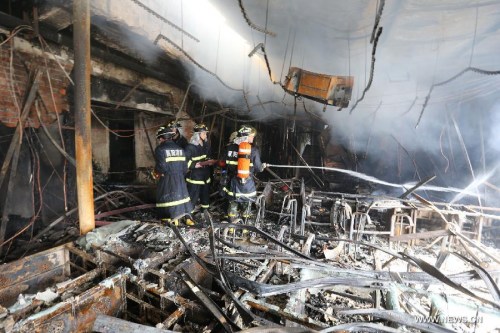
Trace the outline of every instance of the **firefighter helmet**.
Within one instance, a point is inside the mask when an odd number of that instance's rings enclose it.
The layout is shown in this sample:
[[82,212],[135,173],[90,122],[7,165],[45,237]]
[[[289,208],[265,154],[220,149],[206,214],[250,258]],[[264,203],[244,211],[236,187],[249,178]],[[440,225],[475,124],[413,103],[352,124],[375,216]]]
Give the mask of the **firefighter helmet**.
[[193,129],[194,129],[194,132],[208,132],[208,128],[205,124],[201,123],[200,124],[196,124]]
[[238,133],[239,132],[236,131],[232,132],[229,138],[229,142],[231,142],[232,143],[236,137],[237,137]]
[[170,121],[165,127],[174,128],[182,128],[182,124],[178,121],[174,120]]
[[251,136],[251,135],[255,136],[257,132],[255,128],[250,126],[244,125],[238,130],[238,137],[242,137]]
[[175,128],[171,128],[163,126],[162,126],[157,130],[156,135],[157,138],[163,137],[167,139],[173,137],[175,134]]

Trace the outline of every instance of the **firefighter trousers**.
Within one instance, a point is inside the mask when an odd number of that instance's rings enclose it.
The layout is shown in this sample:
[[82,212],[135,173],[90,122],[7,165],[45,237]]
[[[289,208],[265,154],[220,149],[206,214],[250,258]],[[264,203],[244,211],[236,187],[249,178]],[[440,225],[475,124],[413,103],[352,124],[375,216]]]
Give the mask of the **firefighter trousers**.
[[252,206],[252,202],[251,201],[241,202],[234,201],[230,201],[228,211],[228,216],[230,220],[233,220],[241,216],[241,218],[246,219],[250,218],[252,216],[252,212],[251,210]]

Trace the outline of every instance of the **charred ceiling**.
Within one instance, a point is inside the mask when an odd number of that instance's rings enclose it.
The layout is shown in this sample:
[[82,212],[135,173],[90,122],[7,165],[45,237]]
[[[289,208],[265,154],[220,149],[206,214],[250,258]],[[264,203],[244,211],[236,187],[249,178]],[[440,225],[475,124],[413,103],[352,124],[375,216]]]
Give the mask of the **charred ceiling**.
[[[123,37],[123,30],[128,28],[112,22],[107,22],[105,18],[94,16],[92,29],[93,33],[92,55],[99,58],[135,71],[141,75],[156,78],[161,81],[175,85],[181,88],[186,86],[186,75],[181,64],[158,49],[153,57],[145,59],[140,49],[150,49],[155,45],[139,36],[134,37],[140,44],[123,44],[127,42]],[[36,25],[42,37],[50,41],[72,49],[73,43],[71,21],[71,10],[66,2],[59,4],[49,1],[43,1],[40,5],[37,1],[37,6],[30,6],[28,1],[20,10],[18,6],[12,6],[17,10],[11,14],[4,11],[0,13],[4,25],[8,28],[13,28],[27,23]],[[44,15],[34,17],[34,12]]]

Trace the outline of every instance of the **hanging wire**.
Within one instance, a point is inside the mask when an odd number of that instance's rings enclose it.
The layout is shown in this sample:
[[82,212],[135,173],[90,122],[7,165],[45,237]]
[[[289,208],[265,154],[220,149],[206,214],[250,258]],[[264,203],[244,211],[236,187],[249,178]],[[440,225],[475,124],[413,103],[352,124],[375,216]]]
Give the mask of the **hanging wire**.
[[243,95],[245,103],[249,113],[251,112],[251,110],[248,100],[247,95],[244,91],[243,94]]
[[[412,156],[410,153],[401,143],[392,133],[390,136],[407,155],[410,159],[414,167],[414,179],[416,175],[416,177],[419,181],[423,179],[422,178],[420,175],[419,168],[415,158],[413,157]],[[427,197],[428,196],[427,191],[424,190],[424,194],[425,192]]]
[[[450,160],[450,170],[452,175],[454,175],[457,168],[456,167],[456,160],[455,155],[453,149],[453,145],[454,141],[451,136],[451,130],[447,130],[447,140],[449,152]],[[445,117],[446,125],[448,129],[451,128],[451,123],[448,109],[448,105],[446,103],[446,108]]]
[[[272,76],[271,71],[269,60],[265,51],[265,47],[267,46],[267,34],[265,34],[264,37],[264,43],[261,47],[264,57],[268,71],[268,72],[271,82],[275,83],[273,80]],[[266,10],[265,23],[265,28],[267,32],[268,22],[269,2],[269,1],[270,0],[267,0]]]
[[348,76],[351,76],[351,54],[350,39],[350,35],[347,40],[348,52]]
[[450,161],[449,158],[445,155],[443,147],[443,135],[445,134],[447,125],[446,122],[443,126],[443,127],[440,134],[439,141],[440,152],[446,162],[446,167],[445,165],[444,173],[447,173],[448,169],[450,165]]
[[[240,8],[241,11],[245,20],[249,26],[253,29],[263,33],[267,35],[274,37],[276,36],[276,33],[267,30],[267,26],[266,28],[262,28],[258,26],[251,22],[249,18],[243,5],[242,0],[238,0]],[[131,0],[133,1],[135,0]]]
[[436,87],[442,86],[451,82],[455,80],[464,74],[470,71],[478,74],[487,75],[498,75],[500,74],[500,70],[494,71],[486,70],[474,67],[468,67],[463,70],[457,74],[450,78],[441,82],[433,84],[430,88],[423,105],[417,122],[415,126],[415,128],[417,128],[420,122],[433,90]]
[[[181,16],[181,28],[183,32],[184,30],[184,26],[183,9],[183,0],[181,0],[180,4]],[[184,48],[184,34],[181,34],[181,47]]]
[[[470,158],[468,152],[466,145],[459,127],[452,113],[450,113],[450,118],[454,127],[463,153],[470,171],[474,183],[476,182],[476,178],[473,166]],[[477,187],[477,186],[473,187],[477,194],[477,199],[480,207],[483,207],[482,203],[481,196]],[[451,202],[452,204],[455,200],[455,199]]]
[[261,47],[264,57],[268,72],[270,79],[273,84],[280,84],[280,82],[277,82],[273,81],[270,65],[268,57],[265,50],[264,46],[262,45]]
[[365,153],[363,158],[366,159],[368,155],[369,148],[371,141],[371,139],[375,122],[377,114],[383,102],[381,100],[379,104],[377,107],[373,113],[372,112],[373,117],[370,121],[370,123],[373,125],[369,127],[370,129],[368,139],[366,144]]
[[47,42],[39,35],[39,39],[45,46],[49,51],[49,52],[52,56],[52,57],[56,62],[59,67],[71,84],[72,85],[74,85],[74,83],[72,79],[69,74],[64,67],[60,62],[54,51],[52,51],[52,50]]
[[129,0],[131,1],[161,21],[169,25],[175,29],[181,32],[182,34],[187,36],[197,42],[201,41],[189,33],[185,31],[180,27],[176,25],[159,14],[150,8],[145,5],[141,2],[137,0]]
[[283,73],[287,55],[288,51],[289,44],[291,33],[291,26],[289,29],[289,32],[287,40],[285,52],[283,60],[281,72],[280,77],[280,82],[282,81]]
[[162,34],[159,34],[156,38],[154,42],[156,46],[160,40],[164,40],[170,44],[176,49],[182,53],[185,56],[194,64],[199,68],[209,74],[215,77],[220,83],[226,87],[231,90],[238,91],[243,91],[242,89],[238,89],[231,87],[224,82],[218,75],[210,71],[204,67],[200,64],[185,51],[171,40],[167,37]]
[[40,147],[41,153],[45,156],[46,160],[50,165],[54,171],[55,174],[60,181],[63,182],[64,180],[63,176],[60,175],[52,161],[49,155],[45,149],[42,141],[36,131],[33,131],[33,134],[36,139],[37,139],[39,147]]
[[[52,77],[51,79],[47,58],[43,56],[46,71],[47,79],[49,86],[51,99],[54,112],[56,117],[61,144],[63,151],[66,151],[61,125],[61,120],[59,116],[59,111],[56,104],[54,96],[54,92],[52,84]],[[66,182],[67,176],[66,168],[67,164],[67,159],[64,159],[63,172],[63,176],[64,178],[62,182],[63,184],[63,194],[65,211],[68,211],[67,190],[66,186],[67,186]],[[39,35],[40,46],[41,46],[43,52],[45,53],[44,47]],[[42,103],[46,108],[45,104],[42,98]]]
[[214,72],[216,75],[217,71],[218,65],[219,49],[220,45],[221,31],[220,24],[219,27],[218,38],[216,54],[215,67]]
[[415,96],[415,97],[408,109],[403,113],[399,116],[402,116],[408,114],[412,109],[416,102],[418,98],[418,96]]
[[[21,121],[20,116],[21,118],[21,107],[19,101],[18,95],[16,93],[16,87],[14,77],[14,68],[13,64],[14,60],[14,52],[13,39],[9,38],[10,44],[11,43],[9,55],[9,85],[10,94],[11,92],[13,102],[18,112],[18,116],[19,122]],[[22,139],[22,130],[20,133]],[[20,95],[19,89],[18,87],[18,92]],[[18,33],[17,31],[14,35]]]
[[[41,43],[48,51],[53,57],[53,58],[57,63],[64,74],[68,79],[73,86],[74,84],[70,76],[65,69],[60,63],[52,50],[46,41],[39,35],[39,39]],[[91,107],[91,113],[100,124],[108,131],[112,134],[118,137],[132,137],[136,134],[126,135],[122,135],[118,133],[121,131],[125,132],[130,132],[130,130],[113,130],[108,127],[97,115]],[[122,100],[120,103],[124,102],[130,95],[141,83],[136,84]],[[117,109],[121,106],[119,104],[113,107],[109,107],[108,109]],[[74,127],[65,126],[61,128],[74,130]],[[156,128],[156,126],[149,128],[149,129]],[[148,129],[143,129],[146,131]]]
[[15,37],[16,35],[24,30],[34,31],[32,30],[34,29],[30,26],[24,25],[20,25],[22,26],[18,26],[12,30],[7,38],[0,43],[0,46],[4,45],[6,43],[11,39]]
[[379,1],[381,2],[377,1],[377,7],[378,9],[375,18],[374,22],[374,26],[372,30],[371,38],[370,39],[370,43],[373,43],[375,39],[375,35],[380,22],[380,20],[385,3],[385,0],[384,0]]
[[289,69],[292,65],[292,61],[294,52],[295,43],[296,39],[296,32],[294,29],[294,33],[293,38],[291,51],[289,65]]
[[469,64],[469,66],[471,66],[474,52],[476,39],[478,22],[478,14],[479,8],[477,5],[477,0],[476,2],[476,6],[475,21],[475,25],[473,38],[470,57]]
[[371,36],[370,43],[373,43],[372,54],[370,73],[369,80],[364,89],[361,97],[355,103],[351,109],[349,113],[352,114],[353,110],[356,108],[360,101],[364,99],[366,93],[370,88],[373,80],[375,64],[375,56],[379,39],[383,29],[382,27],[378,27],[381,17],[385,3],[385,0],[381,0],[377,10],[377,14],[375,18],[375,21]]
[[306,107],[305,101],[303,99],[302,104],[303,102],[303,107],[304,111],[312,117],[313,117],[322,122],[324,122],[324,120],[319,116],[308,110]]
[[[265,30],[268,31],[267,29],[268,27],[268,22],[269,6],[269,0],[267,0],[266,4],[266,8],[265,23]],[[264,46],[267,46],[266,41],[267,43],[267,34],[264,34]]]

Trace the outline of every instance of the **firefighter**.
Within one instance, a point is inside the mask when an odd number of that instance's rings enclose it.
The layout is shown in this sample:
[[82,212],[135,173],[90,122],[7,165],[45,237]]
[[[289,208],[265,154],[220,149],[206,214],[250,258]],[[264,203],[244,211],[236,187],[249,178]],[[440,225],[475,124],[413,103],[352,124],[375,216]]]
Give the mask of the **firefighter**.
[[[219,193],[221,197],[226,197],[227,195],[226,191],[224,191],[224,189],[230,180],[227,173],[226,160],[223,156],[223,159],[219,161],[219,165],[221,169],[221,174],[219,186]],[[234,144],[234,141],[237,137],[238,133],[239,132],[235,131],[230,134],[228,143],[226,145],[226,150],[230,145]]]
[[174,128],[175,130],[175,134],[172,140],[179,146],[183,149],[185,149],[188,144],[188,140],[184,137],[180,131],[181,128],[182,130],[182,126],[180,122],[175,120],[170,121],[166,126],[168,128]]
[[257,195],[255,183],[253,179],[254,172],[261,172],[267,167],[266,163],[261,162],[259,149],[252,145],[256,132],[255,128],[245,125],[238,130],[238,134],[233,143],[227,146],[224,155],[229,180],[228,184],[224,189],[229,199],[228,216],[231,222],[235,221],[239,214],[246,221],[251,215],[251,207]]
[[[229,205],[227,192],[225,190],[230,180],[228,174],[227,168],[226,161],[225,157],[219,161],[220,172],[220,176],[218,190],[219,194],[223,199],[223,210],[225,213],[224,217],[228,219],[227,213]],[[234,144],[234,140],[237,138],[238,132],[234,130],[229,137],[229,141],[226,145],[226,150],[230,145]]]
[[[204,124],[196,124],[193,129],[193,135],[186,149],[187,166],[189,170],[186,180],[188,190],[192,203],[196,206],[199,198],[201,210],[205,210],[209,208],[211,173],[211,165],[217,162],[211,159],[210,160],[211,153],[208,141],[208,127]],[[194,225],[194,221],[190,220],[187,220],[186,224]]]
[[163,222],[171,223],[175,225],[179,224],[178,220],[182,217],[190,214],[193,209],[193,206],[190,199],[185,180],[185,175],[187,172],[187,164],[184,150],[173,141],[177,128],[161,127],[157,130],[156,136],[159,141],[159,143],[155,150],[155,172],[160,175],[157,186],[157,201],[156,206],[160,217]]

